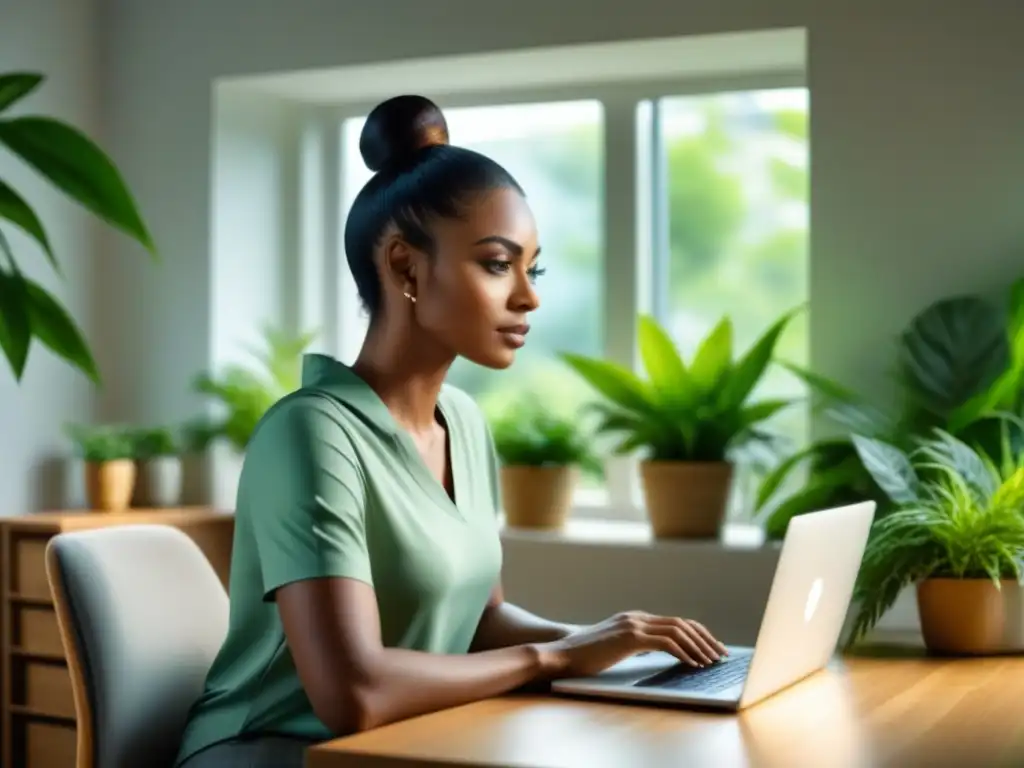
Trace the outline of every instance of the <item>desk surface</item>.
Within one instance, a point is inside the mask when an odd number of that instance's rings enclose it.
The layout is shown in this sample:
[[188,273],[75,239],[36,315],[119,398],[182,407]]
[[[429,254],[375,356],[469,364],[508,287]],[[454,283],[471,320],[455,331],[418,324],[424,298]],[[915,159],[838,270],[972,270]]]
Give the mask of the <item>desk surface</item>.
[[549,696],[507,696],[429,715],[317,746],[307,751],[307,768],[394,768],[414,766],[553,768],[584,766],[588,768],[653,768],[671,765],[716,768],[829,768],[981,766],[1024,766],[1024,657],[945,660],[903,652],[902,658],[878,657],[873,653],[838,659],[827,669],[741,713],[725,714],[587,701]]

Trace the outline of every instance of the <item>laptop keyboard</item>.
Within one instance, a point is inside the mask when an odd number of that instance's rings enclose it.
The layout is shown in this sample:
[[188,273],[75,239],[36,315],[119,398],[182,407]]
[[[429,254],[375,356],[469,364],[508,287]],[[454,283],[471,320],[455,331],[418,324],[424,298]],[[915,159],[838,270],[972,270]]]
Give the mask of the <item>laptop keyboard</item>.
[[702,668],[695,668],[685,664],[678,664],[639,681],[635,685],[639,687],[653,687],[695,692],[716,693],[734,686],[744,681],[748,672],[752,655],[744,655],[739,657],[728,657],[710,666]]

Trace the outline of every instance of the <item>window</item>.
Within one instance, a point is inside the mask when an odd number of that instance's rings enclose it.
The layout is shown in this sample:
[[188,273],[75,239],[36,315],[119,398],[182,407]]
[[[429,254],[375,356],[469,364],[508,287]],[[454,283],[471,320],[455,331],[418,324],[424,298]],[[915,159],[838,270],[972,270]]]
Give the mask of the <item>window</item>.
[[[801,88],[663,97],[650,105],[647,122],[654,154],[652,165],[652,305],[657,318],[663,322],[686,355],[693,355],[697,345],[724,314],[729,316],[734,326],[734,344],[737,350],[747,349],[781,315],[808,300],[808,190],[807,91]],[[797,318],[780,341],[778,356],[806,367],[809,354],[807,313]],[[763,380],[758,396],[777,398],[803,397],[806,393],[800,380],[777,366]],[[795,445],[805,444],[808,438],[808,415],[805,409],[793,408],[781,413],[773,426]],[[750,465],[738,472],[732,514],[741,517],[751,509],[750,493],[759,473]]]
[[[686,89],[637,89],[634,96],[596,87],[579,89],[579,98],[555,100],[514,94],[485,106],[475,103],[443,104],[453,143],[480,151],[504,165],[524,187],[538,222],[547,272],[539,284],[542,305],[532,320],[535,329],[511,372],[489,371],[461,359],[453,367],[449,380],[476,397],[485,411],[516,394],[542,391],[546,400],[569,409],[593,395],[556,357],[560,350],[603,356],[627,365],[636,359],[635,341],[620,328],[641,311],[651,311],[667,327],[686,355],[725,313],[734,321],[736,348],[745,348],[783,313],[808,299],[808,199],[807,92],[803,87]],[[611,462],[606,488],[591,481],[582,487],[579,499],[591,515],[641,518],[639,485],[630,462]],[[365,118],[352,112],[342,118],[340,165],[342,215],[370,175],[359,156],[358,139]],[[342,266],[341,358],[353,359],[367,329],[346,265]],[[789,328],[779,351],[786,359],[805,366],[808,358],[808,326],[805,314]],[[743,518],[750,512],[752,491],[763,468],[751,466],[738,470],[731,516]],[[807,412],[790,408],[774,425],[797,446],[807,441]],[[762,384],[761,396],[802,396],[799,381],[776,369]]]

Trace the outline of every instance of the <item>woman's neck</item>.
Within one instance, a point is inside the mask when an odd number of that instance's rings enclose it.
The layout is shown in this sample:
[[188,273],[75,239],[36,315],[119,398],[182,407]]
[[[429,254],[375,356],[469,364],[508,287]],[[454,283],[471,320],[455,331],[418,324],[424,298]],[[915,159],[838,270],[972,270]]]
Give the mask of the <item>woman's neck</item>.
[[437,402],[441,387],[454,358],[430,349],[432,345],[416,341],[410,333],[384,327],[370,327],[352,370],[378,394],[398,424],[414,434],[421,434],[435,428]]

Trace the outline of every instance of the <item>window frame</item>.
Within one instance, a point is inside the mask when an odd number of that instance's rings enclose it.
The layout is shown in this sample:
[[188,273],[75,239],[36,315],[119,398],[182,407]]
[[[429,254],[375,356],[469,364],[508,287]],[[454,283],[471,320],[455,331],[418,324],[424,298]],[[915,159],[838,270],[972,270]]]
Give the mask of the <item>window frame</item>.
[[[603,356],[636,371],[640,363],[637,342],[637,315],[655,310],[655,211],[657,179],[652,178],[658,144],[653,120],[645,124],[644,108],[653,116],[653,106],[662,97],[693,96],[735,91],[809,87],[805,70],[776,68],[733,75],[705,75],[619,82],[601,81],[515,89],[487,90],[473,89],[430,96],[442,109],[589,100],[602,104],[604,137],[602,262]],[[365,116],[380,100],[376,99],[301,106],[297,136],[299,208],[299,325],[320,328],[319,349],[344,358],[354,351],[345,347],[347,329],[359,321],[361,311],[346,263],[343,241],[346,191],[344,187],[343,126],[347,119]],[[611,458],[606,463],[606,494],[581,491],[574,500],[573,517],[639,521],[647,519],[639,500],[636,458]]]

